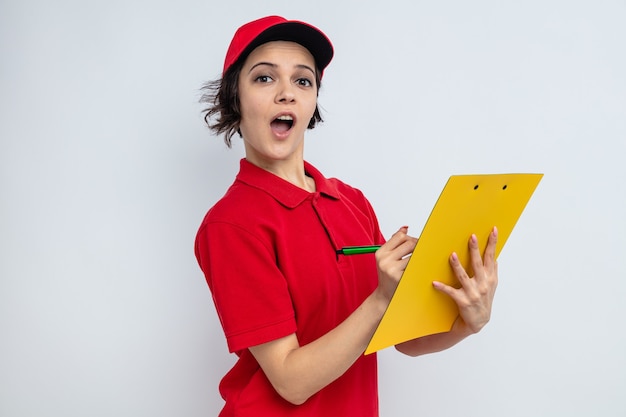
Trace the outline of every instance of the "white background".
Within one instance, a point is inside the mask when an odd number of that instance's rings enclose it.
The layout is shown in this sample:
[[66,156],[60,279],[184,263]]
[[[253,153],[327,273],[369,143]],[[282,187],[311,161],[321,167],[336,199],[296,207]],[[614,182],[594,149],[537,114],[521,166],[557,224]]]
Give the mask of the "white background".
[[199,87],[219,75],[228,42],[239,24],[270,13],[306,20],[323,29],[334,42],[337,55],[326,72],[320,98],[326,122],[308,134],[306,158],[324,172],[362,189],[374,205],[386,237],[405,223],[418,235],[447,177],[456,173],[541,172],[546,174],[500,256],[500,281],[492,321],[484,331],[444,353],[408,359],[389,348],[380,354],[380,395],[382,416],[624,416],[626,384],[626,260],[626,167],[626,5],[625,1],[463,1],[307,2],[115,0],[3,0],[0,4],[0,416],[215,416],[222,405],[216,385],[232,364],[205,282],[193,256],[193,240],[202,216],[232,182],[244,151],[239,140],[231,151],[202,125]]

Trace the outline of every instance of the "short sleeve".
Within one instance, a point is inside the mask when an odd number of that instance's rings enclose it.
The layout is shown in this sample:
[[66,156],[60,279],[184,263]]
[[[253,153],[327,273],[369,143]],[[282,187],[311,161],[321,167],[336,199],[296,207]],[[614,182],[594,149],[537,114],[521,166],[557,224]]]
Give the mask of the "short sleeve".
[[287,283],[283,275],[276,265],[276,257],[270,241],[254,235],[240,226],[225,222],[207,222],[202,225],[196,238],[195,250],[197,258],[212,293],[213,300],[231,352],[237,352],[243,349],[289,335],[297,331],[293,307]]
[[372,233],[374,237],[374,243],[380,245],[385,244],[386,240],[381,232],[377,217],[371,204],[364,196],[362,196],[368,216],[372,224]]

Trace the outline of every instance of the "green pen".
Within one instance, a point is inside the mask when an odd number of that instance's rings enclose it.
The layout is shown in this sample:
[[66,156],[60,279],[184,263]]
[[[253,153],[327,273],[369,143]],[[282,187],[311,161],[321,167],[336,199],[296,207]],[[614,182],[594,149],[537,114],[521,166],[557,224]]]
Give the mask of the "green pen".
[[368,246],[351,246],[345,247],[336,251],[339,256],[341,254],[346,255],[351,255],[362,254],[373,253],[377,251],[382,245],[370,245]]

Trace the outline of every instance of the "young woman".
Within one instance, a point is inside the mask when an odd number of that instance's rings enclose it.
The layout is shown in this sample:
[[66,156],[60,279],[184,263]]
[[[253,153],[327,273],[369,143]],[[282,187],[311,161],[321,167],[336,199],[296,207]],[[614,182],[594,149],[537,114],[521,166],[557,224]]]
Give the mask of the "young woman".
[[[328,179],[304,159],[304,133],[322,120],[316,104],[322,75],[333,56],[333,45],[322,32],[307,23],[271,16],[248,23],[237,30],[228,50],[221,79],[208,85],[204,99],[209,105],[205,119],[214,133],[223,134],[229,147],[234,134],[242,137],[246,152],[236,179],[223,197],[209,210],[198,231],[195,250],[198,261],[206,277],[231,352],[238,354],[238,361],[221,382],[220,391],[226,402],[220,416],[378,416],[376,355],[362,355],[393,294],[417,240],[407,234],[407,226],[402,227],[386,242],[371,206],[360,191],[336,179]],[[407,355],[419,355],[446,349],[479,330],[488,322],[497,281],[497,267],[494,257],[497,232],[494,227],[482,260],[474,235],[469,240],[474,276],[469,278],[453,253],[449,261],[462,286],[459,290],[434,281],[435,288],[451,296],[459,306],[460,315],[450,332],[405,342],[396,348]],[[383,246],[373,255],[345,256],[336,254],[340,247],[378,243]]]

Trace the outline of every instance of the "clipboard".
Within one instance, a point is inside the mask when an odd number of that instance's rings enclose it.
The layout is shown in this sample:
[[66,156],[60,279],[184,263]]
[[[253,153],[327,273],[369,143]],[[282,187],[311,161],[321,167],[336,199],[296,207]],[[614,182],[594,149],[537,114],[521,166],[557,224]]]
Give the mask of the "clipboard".
[[498,229],[498,240],[495,254],[497,258],[534,191],[544,174],[487,174],[483,175],[454,175],[449,178],[430,215],[390,303],[365,352],[367,354],[419,337],[449,331],[458,315],[456,303],[447,295],[434,289],[432,282],[436,280],[458,288],[459,284],[448,262],[451,253],[456,252],[461,263],[471,276],[468,242],[472,233],[477,236],[481,254],[485,251],[489,234],[495,225]]

